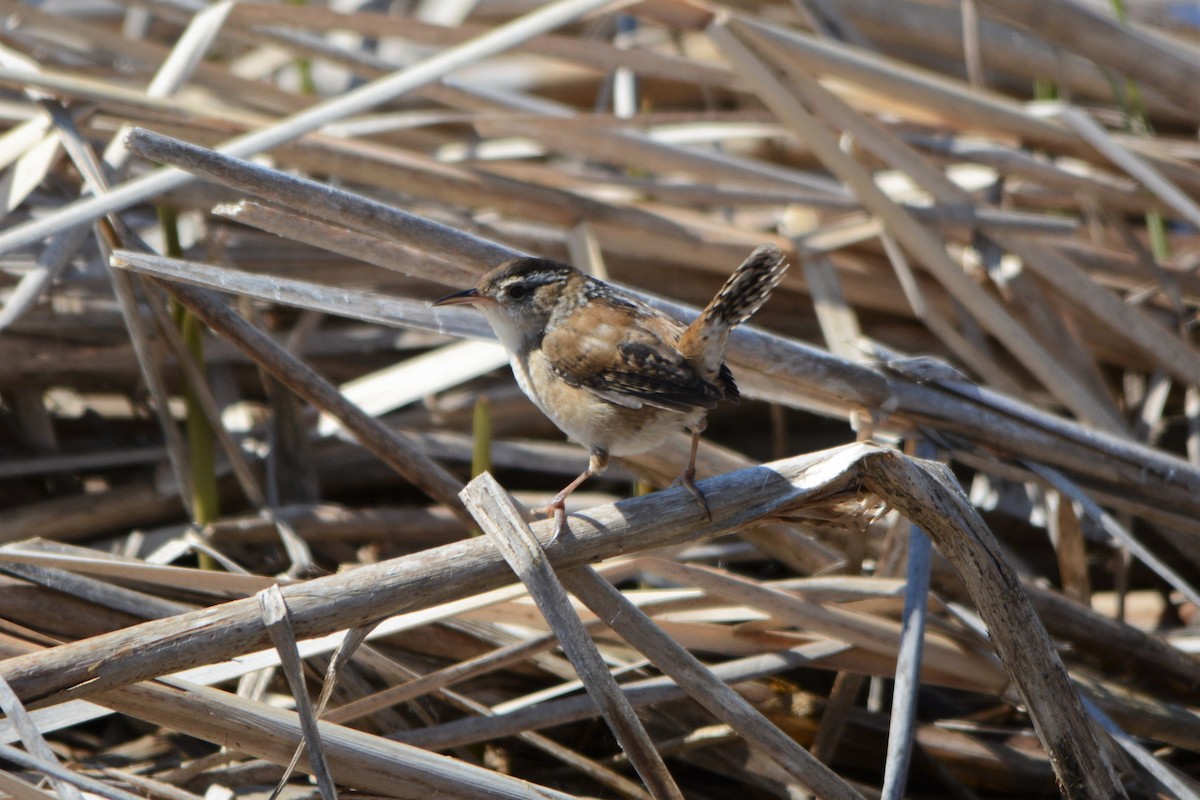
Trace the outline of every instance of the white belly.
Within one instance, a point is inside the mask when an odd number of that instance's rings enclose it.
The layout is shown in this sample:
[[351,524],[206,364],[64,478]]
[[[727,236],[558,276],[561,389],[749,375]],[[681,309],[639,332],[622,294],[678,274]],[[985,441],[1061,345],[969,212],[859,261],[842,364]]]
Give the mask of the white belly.
[[551,373],[547,365],[528,362],[515,356],[510,359],[513,373],[521,389],[548,418],[572,440],[593,451],[601,450],[616,456],[635,455],[655,448],[671,435],[698,421],[704,413],[700,411],[688,414],[647,406],[637,409],[628,408],[609,402],[581,388],[569,386]]

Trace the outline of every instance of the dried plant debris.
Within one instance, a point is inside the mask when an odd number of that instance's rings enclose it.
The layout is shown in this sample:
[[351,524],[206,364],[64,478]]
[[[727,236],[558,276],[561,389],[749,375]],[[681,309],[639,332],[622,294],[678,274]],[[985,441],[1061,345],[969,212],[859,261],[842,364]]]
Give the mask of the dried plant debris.
[[[0,2],[0,706],[0,795],[22,798],[379,797],[416,798],[1143,798],[1200,796],[1200,521],[1200,355],[1193,330],[1200,301],[1200,24],[1180,3],[1054,0],[756,2],[558,0],[552,3]],[[726,359],[743,401],[712,410],[696,461],[707,512],[676,479],[689,456],[689,435],[612,464],[569,497],[565,528],[536,513],[588,460],[520,391],[485,319],[470,309],[429,305],[516,255],[567,261],[686,321],[748,254],[763,243],[781,248],[792,267],[764,309],[730,336]]]

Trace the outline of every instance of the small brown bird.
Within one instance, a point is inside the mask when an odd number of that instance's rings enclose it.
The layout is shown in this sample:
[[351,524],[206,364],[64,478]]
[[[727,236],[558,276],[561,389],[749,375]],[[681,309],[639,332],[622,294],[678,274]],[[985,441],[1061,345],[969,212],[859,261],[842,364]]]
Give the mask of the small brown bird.
[[738,400],[738,390],[724,360],[728,333],[762,307],[788,268],[780,249],[764,244],[750,253],[696,320],[687,326],[612,286],[562,263],[542,258],[516,258],[484,274],[477,287],[443,297],[433,305],[470,304],[482,312],[509,353],[512,370],[521,389],[569,438],[590,450],[589,467],[556,495],[544,511],[554,511],[560,532],[565,523],[565,499],[588,478],[604,472],[610,455],[633,455],[651,450],[675,432],[685,428],[693,434],[690,460],[680,479],[709,514],[707,503],[693,482],[697,449],[707,412],[723,400]]

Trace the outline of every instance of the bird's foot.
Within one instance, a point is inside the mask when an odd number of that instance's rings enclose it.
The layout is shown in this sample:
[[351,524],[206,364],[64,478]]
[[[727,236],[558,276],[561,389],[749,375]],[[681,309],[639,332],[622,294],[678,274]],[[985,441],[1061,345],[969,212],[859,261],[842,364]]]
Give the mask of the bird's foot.
[[536,514],[543,514],[548,518],[553,518],[555,521],[554,532],[552,536],[546,543],[546,545],[553,544],[559,537],[568,528],[566,520],[565,501],[565,496],[558,495],[548,504],[532,510]]
[[674,483],[683,486],[694,497],[706,516],[707,520],[711,522],[713,518],[710,508],[703,494],[696,485],[694,481],[695,472],[693,468],[684,471]]

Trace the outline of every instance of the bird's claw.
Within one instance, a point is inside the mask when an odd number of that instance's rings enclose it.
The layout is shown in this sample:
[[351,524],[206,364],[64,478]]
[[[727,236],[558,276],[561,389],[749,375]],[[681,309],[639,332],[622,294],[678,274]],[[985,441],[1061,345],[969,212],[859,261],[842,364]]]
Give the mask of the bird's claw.
[[539,514],[543,514],[548,518],[553,518],[555,521],[555,529],[553,535],[546,543],[546,545],[553,544],[567,528],[565,505],[565,497],[556,497],[549,504],[533,509],[534,513]]
[[677,480],[676,483],[684,487],[696,500],[705,514],[707,521],[711,522],[713,518],[710,508],[703,494],[696,485],[694,481],[694,472],[685,471]]

